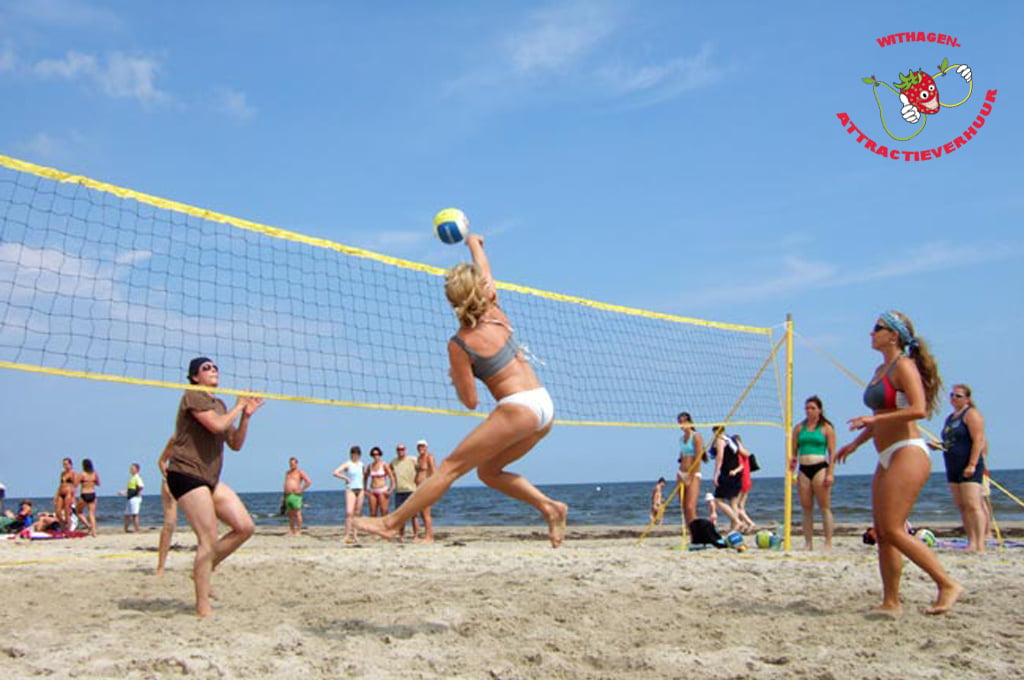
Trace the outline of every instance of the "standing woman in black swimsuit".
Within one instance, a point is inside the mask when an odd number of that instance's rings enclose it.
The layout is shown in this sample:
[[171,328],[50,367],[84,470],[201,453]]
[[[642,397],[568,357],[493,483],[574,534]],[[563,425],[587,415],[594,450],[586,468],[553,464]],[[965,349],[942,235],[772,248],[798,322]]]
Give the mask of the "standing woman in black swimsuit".
[[[183,511],[198,540],[193,571],[197,615],[204,617],[211,614],[210,591],[212,570],[222,561],[241,546],[252,535],[254,528],[252,517],[235,492],[226,484],[220,482],[224,443],[237,452],[244,445],[250,418],[262,405],[263,399],[252,397],[238,397],[236,404],[228,411],[224,402],[207,391],[189,390],[182,396],[177,415],[175,432],[168,456],[166,483],[171,494]],[[189,363],[188,378],[190,383],[212,388],[219,386],[219,369],[208,357],[197,357]],[[218,539],[218,521],[227,525],[230,530]]]
[[[99,475],[95,471],[91,459],[82,459],[82,472],[77,477],[77,483],[80,487],[80,504],[79,515],[86,518],[90,535],[96,537],[96,518],[95,514],[96,504],[96,487],[100,485]],[[87,509],[87,515],[82,511]]]
[[64,531],[71,531],[71,516],[75,503],[75,491],[77,483],[77,474],[74,469],[72,459],[65,457],[62,461],[63,468],[61,472],[59,486],[54,499],[55,514]]
[[934,579],[938,589],[936,601],[925,613],[940,614],[948,612],[963,592],[963,588],[946,573],[933,551],[920,540],[906,531],[905,526],[916,499],[930,475],[931,465],[927,446],[918,431],[917,422],[936,411],[941,380],[935,360],[922,340],[916,336],[910,320],[900,312],[891,311],[880,314],[871,333],[871,347],[883,355],[884,362],[877,369],[864,394],[864,403],[874,414],[849,420],[850,430],[862,430],[854,441],[839,450],[835,458],[841,463],[868,439],[873,439],[879,458],[872,484],[872,504],[875,534],[877,538],[879,567],[883,586],[883,602],[875,611],[897,616],[901,613],[900,584],[904,555]]
[[508,318],[498,305],[497,293],[488,259],[483,248],[484,239],[475,233],[465,239],[474,263],[456,265],[446,273],[445,292],[461,325],[448,344],[450,375],[460,401],[471,410],[479,404],[474,378],[481,379],[497,402],[495,409],[447,456],[434,474],[426,478],[403,504],[383,518],[356,518],[358,528],[389,539],[395,537],[404,523],[441,498],[455,480],[476,467],[480,481],[537,509],[547,520],[551,545],[557,548],[564,540],[568,506],[549,498],[522,476],[506,471],[505,467],[525,455],[551,430],[554,414],[552,400],[522,353]]

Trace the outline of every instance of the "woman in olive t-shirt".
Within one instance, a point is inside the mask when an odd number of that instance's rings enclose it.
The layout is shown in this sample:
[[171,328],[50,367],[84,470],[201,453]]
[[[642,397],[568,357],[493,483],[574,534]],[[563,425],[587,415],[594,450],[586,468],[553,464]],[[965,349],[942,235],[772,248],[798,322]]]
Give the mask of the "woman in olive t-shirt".
[[[223,402],[208,391],[188,390],[182,397],[177,416],[175,434],[172,440],[166,479],[167,486],[185,515],[198,540],[193,572],[197,614],[202,617],[212,614],[210,599],[210,582],[213,569],[247,540],[253,534],[254,526],[248,510],[233,490],[219,480],[225,442],[232,450],[239,451],[245,441],[249,419],[263,404],[262,398],[240,397],[229,411]],[[188,378],[191,384],[214,388],[220,384],[218,367],[208,357],[197,357],[189,363]],[[218,520],[229,526],[229,532],[218,538]],[[237,427],[234,421],[241,415]]]

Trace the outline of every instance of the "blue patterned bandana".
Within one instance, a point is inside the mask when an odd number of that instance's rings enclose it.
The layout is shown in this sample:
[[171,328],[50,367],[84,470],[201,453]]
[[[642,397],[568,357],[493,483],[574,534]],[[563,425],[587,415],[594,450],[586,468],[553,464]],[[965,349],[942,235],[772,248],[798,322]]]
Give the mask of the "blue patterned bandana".
[[892,312],[887,311],[880,314],[879,318],[883,320],[889,329],[897,333],[903,345],[909,350],[918,346],[918,341],[911,333],[905,323],[901,320]]

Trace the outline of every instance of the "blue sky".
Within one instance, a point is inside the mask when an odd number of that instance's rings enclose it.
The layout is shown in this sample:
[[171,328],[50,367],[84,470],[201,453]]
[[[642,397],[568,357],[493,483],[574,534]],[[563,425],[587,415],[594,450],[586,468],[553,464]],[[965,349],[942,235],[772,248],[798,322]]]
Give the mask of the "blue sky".
[[[417,261],[448,267],[463,254],[434,240],[429,219],[438,208],[458,204],[487,238],[499,279],[632,307],[762,326],[781,324],[790,311],[799,332],[865,378],[879,359],[869,348],[868,331],[883,308],[904,309],[932,344],[947,382],[969,382],[988,421],[992,467],[1017,468],[1012,427],[1022,370],[1015,356],[1022,332],[1022,177],[1018,49],[1024,12],[1016,3],[990,3],[977,10],[957,3],[804,3],[787,6],[740,2],[716,7],[676,2],[362,3],[94,3],[45,0],[0,5],[0,153],[256,221]],[[178,393],[3,371],[2,410],[7,435],[0,451],[0,478],[14,495],[46,495],[54,490],[61,456],[93,457],[111,492],[126,479],[128,462],[140,459],[145,477],[172,427]],[[277,490],[290,456],[296,454],[321,490],[350,443],[385,447],[426,437],[441,456],[468,431],[474,420],[271,403],[258,415],[244,451],[227,455],[225,479],[241,490]],[[835,114],[846,113],[873,141],[888,143],[866,75],[892,82],[911,66],[933,72],[943,58],[972,66],[975,93],[961,108],[942,110],[912,142],[890,144],[908,151],[939,147],[961,135],[979,113],[987,90],[998,91],[984,128],[949,157],[917,162],[880,158],[847,133]],[[674,431],[563,427],[515,468],[541,483],[639,480],[670,474],[676,457]],[[858,387],[805,345],[796,351],[796,407],[816,392],[836,423],[864,412]],[[781,430],[745,431],[767,474],[781,473]],[[955,35],[959,48],[926,42],[880,47],[876,38],[905,30]],[[881,92],[890,129],[909,130],[891,96]],[[848,472],[871,472],[875,456],[866,446],[847,467]],[[966,85],[952,73],[938,83],[952,97]]]

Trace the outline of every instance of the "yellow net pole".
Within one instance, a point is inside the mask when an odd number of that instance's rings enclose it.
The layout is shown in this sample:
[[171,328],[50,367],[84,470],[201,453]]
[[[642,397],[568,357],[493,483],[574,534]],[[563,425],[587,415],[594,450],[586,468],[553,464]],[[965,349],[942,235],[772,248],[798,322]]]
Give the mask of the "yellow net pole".
[[[684,496],[681,492],[679,496],[681,532],[680,537],[681,537],[680,548],[681,551],[686,549],[688,542],[688,530],[685,513],[684,502]],[[677,482],[677,488],[681,488],[682,482]],[[698,497],[698,504],[700,501]]]
[[[995,516],[990,496],[985,496],[985,501],[990,519],[995,532],[998,546],[1000,550],[1005,550],[1002,534],[997,520]],[[986,530],[983,541],[988,541],[988,531]]]
[[784,473],[784,512],[783,549],[788,552],[791,548],[792,490],[791,466],[792,462],[793,400],[793,375],[794,339],[792,315],[787,313],[786,324],[786,342],[787,348],[785,377],[786,381],[784,411],[785,468]]

